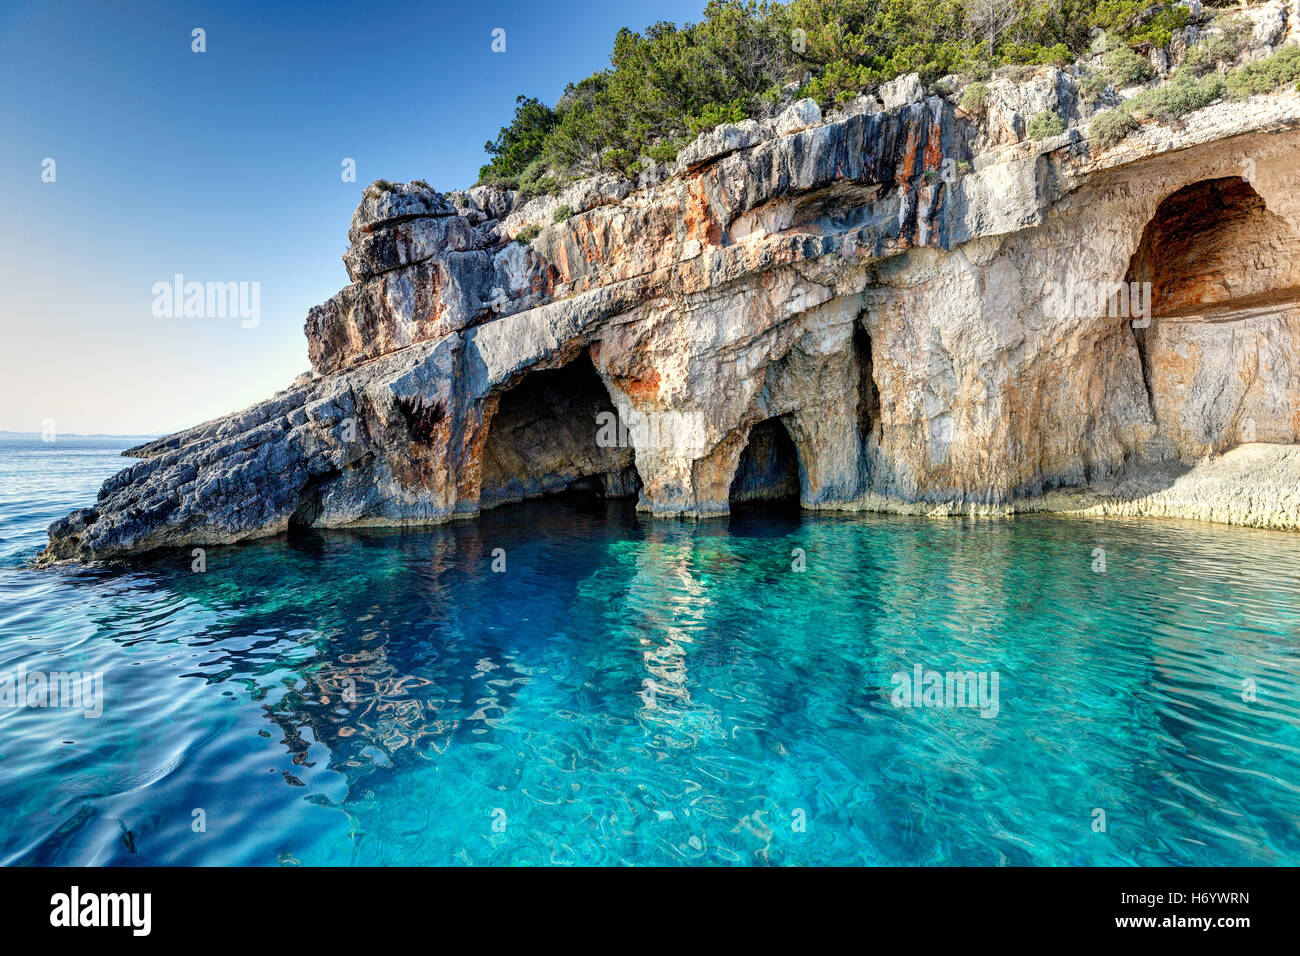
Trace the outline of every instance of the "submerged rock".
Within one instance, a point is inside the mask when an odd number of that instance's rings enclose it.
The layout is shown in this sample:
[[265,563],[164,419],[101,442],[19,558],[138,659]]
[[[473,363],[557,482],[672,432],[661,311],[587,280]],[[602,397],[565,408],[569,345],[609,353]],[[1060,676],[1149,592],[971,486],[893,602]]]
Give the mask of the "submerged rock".
[[[725,514],[732,500],[763,501],[795,492],[804,507],[972,513],[1041,508],[1172,514],[1254,525],[1300,528],[1300,505],[1286,481],[1300,472],[1300,280],[1300,95],[1292,92],[1209,106],[1172,125],[1149,124],[1109,151],[1087,148],[1085,114],[1070,74],[1045,68],[1019,86],[999,79],[982,124],[905,78],[882,90],[886,105],[824,116],[801,100],[775,120],[722,126],[686,147],[670,175],[649,177],[641,189],[605,177],[520,206],[511,192],[483,187],[444,196],[422,183],[369,186],[352,221],[344,261],[353,283],[306,317],[311,374],[262,404],[131,450],[141,460],[104,483],[97,502],[53,524],[43,560],[110,558],[164,546],[226,543],[292,528],[441,521],[513,500],[564,491],[637,496],[640,509],[664,516]],[[1056,110],[1073,128],[1050,141],[1027,142],[1026,124],[1041,109]],[[1240,444],[1256,449],[1225,470],[1212,461]]]

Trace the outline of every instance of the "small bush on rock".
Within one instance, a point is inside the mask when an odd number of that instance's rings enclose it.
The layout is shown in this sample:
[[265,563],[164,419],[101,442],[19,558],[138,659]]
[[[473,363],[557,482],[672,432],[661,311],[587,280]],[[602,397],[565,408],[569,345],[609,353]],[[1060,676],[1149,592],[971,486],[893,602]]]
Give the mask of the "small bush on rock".
[[709,131],[720,125],[739,122],[747,118],[747,113],[744,103],[741,99],[735,99],[727,103],[708,104],[699,114],[687,117],[687,127],[694,136]]
[[960,101],[960,107],[964,112],[974,115],[982,115],[987,108],[990,95],[989,87],[981,82],[976,81],[968,85],[962,94]]
[[557,195],[560,189],[560,185],[557,179],[547,174],[544,165],[538,161],[529,165],[523,174],[512,183],[501,183],[511,188],[515,188],[518,192],[517,201],[522,202],[540,195]]
[[1195,75],[1202,75],[1215,69],[1220,62],[1231,62],[1237,53],[1230,42],[1220,35],[1212,35],[1204,38],[1188,50],[1180,69]]
[[1035,115],[1028,125],[1028,136],[1035,141],[1045,139],[1059,135],[1065,131],[1065,124],[1059,115],[1051,111],[1044,110]]
[[1109,88],[1109,85],[1104,77],[1098,74],[1090,74],[1082,79],[1079,84],[1079,92],[1082,99],[1087,105],[1092,106],[1099,102],[1105,95]]
[[1222,40],[1229,47],[1232,56],[1245,48],[1250,41],[1254,31],[1254,24],[1249,18],[1236,12],[1225,15],[1221,15],[1215,19],[1214,25],[1219,29]]
[[1123,107],[1098,114],[1091,122],[1089,128],[1089,139],[1100,149],[1106,149],[1122,141],[1138,125],[1131,115]]
[[673,161],[684,144],[669,140],[665,140],[646,148],[646,155],[651,159],[660,163],[669,163]]
[[1150,79],[1153,73],[1150,63],[1125,45],[1107,52],[1104,61],[1106,74],[1112,85],[1118,88],[1128,86]]
[[1160,86],[1144,91],[1131,99],[1126,105],[1126,109],[1137,118],[1151,118],[1168,121],[1179,117],[1208,105],[1225,94],[1225,82],[1216,72],[1199,78],[1184,74],[1179,74]]

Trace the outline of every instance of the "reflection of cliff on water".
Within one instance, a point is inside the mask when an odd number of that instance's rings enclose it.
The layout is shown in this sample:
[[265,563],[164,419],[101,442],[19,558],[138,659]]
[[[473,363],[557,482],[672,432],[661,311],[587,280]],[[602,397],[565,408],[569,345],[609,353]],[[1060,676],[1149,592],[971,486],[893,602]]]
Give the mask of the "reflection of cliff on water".
[[[537,651],[554,631],[576,625],[564,617],[583,581],[603,560],[599,540],[627,540],[638,533],[632,503],[565,500],[503,508],[472,522],[404,530],[305,531],[248,544],[207,549],[205,573],[192,572],[190,551],[158,553],[114,574],[126,609],[98,622],[112,639],[130,643],[177,638],[118,624],[143,617],[129,602],[134,591],[156,606],[159,589],[181,600],[191,635],[182,642],[206,652],[198,669],[182,677],[239,685],[277,727],[296,765],[310,768],[326,762],[354,782],[369,768],[442,752],[456,738],[478,739],[507,717]],[[497,548],[504,549],[505,574],[491,572]],[[529,609],[528,620],[518,619],[512,593]],[[539,619],[537,593],[546,594]]]
[[[386,847],[418,854],[455,846],[476,861],[495,846],[461,830],[501,806],[531,839],[551,840],[555,806],[582,822],[583,855],[653,824],[671,853],[681,854],[700,819],[749,822],[731,849],[761,858],[789,855],[772,836],[795,807],[820,821],[812,839],[828,839],[863,820],[888,821],[853,850],[864,862],[989,858],[988,829],[969,825],[972,804],[1014,799],[1050,809],[1027,834],[1012,821],[996,841],[997,859],[1019,864],[1043,859],[1043,846],[1074,846],[1094,806],[1123,818],[1139,793],[1186,811],[1201,840],[1239,831],[1248,808],[1256,859],[1295,841],[1284,812],[1242,806],[1241,779],[1290,788],[1296,752],[1276,731],[1279,721],[1300,728],[1294,693],[1300,613],[1292,536],[1251,531],[1251,562],[1228,558],[1244,539],[1239,529],[1084,519],[936,520],[905,517],[745,513],[712,522],[659,521],[635,515],[628,501],[610,506],[558,499],[501,507],[470,523],[397,531],[312,532],[207,552],[207,573],[191,574],[188,551],[162,555],[106,575],[115,613],[97,619],[101,638],[187,663],[173,673],[208,682],[241,700],[240,732],[259,726],[292,756],[286,782],[307,784],[303,796],[344,806],[381,860]],[[998,719],[959,708],[897,709],[890,704],[891,674],[915,666],[999,673]],[[1116,858],[1150,853],[1132,829],[1119,831]],[[1258,678],[1259,703],[1240,700],[1241,678]],[[1108,557],[1105,574],[1094,567],[1098,549]]]

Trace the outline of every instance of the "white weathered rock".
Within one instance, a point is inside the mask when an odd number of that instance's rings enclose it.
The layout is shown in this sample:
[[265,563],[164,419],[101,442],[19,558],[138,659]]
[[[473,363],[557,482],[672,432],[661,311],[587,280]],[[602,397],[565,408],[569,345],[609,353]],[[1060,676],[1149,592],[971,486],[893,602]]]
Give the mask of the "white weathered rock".
[[736,123],[719,125],[710,131],[703,133],[679,152],[677,159],[678,169],[690,170],[739,150],[754,146],[763,139],[761,126],[756,120],[746,120]]
[[377,183],[365,188],[363,198],[353,216],[349,233],[349,240],[355,242],[362,236],[389,223],[402,221],[418,217],[439,217],[456,215],[456,211],[447,201],[445,197],[427,185],[414,183],[394,184],[394,188],[388,188]]
[[514,205],[516,197],[516,191],[485,185],[473,187],[466,191],[468,195],[477,207],[486,215],[487,219],[502,219],[510,213]]
[[918,73],[911,73],[882,84],[879,89],[880,97],[886,110],[891,110],[920,102],[924,97],[924,89]]
[[1271,54],[1273,48],[1282,42],[1287,32],[1291,4],[1280,0],[1269,0],[1269,2],[1241,10],[1240,14],[1248,19],[1252,25],[1250,44],[1251,50],[1258,56],[1265,56]]
[[796,101],[784,110],[774,119],[773,123],[776,134],[781,136],[788,135],[819,124],[822,120],[822,112],[815,100],[807,98]]
[[1004,77],[988,82],[989,94],[983,130],[990,144],[1001,145],[1019,142],[1026,136],[1028,125],[1037,114],[1044,111],[1056,113],[1070,120],[1078,118],[1076,86],[1073,76],[1054,68],[1042,68],[1026,80],[1016,82]]

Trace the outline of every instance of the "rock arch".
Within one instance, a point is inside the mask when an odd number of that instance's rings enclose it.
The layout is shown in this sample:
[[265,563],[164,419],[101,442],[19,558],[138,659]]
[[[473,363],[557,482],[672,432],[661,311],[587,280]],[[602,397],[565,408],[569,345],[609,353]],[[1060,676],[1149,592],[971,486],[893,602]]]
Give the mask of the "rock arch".
[[[500,395],[489,421],[480,459],[480,509],[486,509],[517,501],[567,493],[582,493],[609,498],[636,497],[641,487],[632,446],[617,439],[618,429],[606,427],[618,416],[609,394],[586,351],[578,358],[558,368],[531,371]],[[605,440],[612,431],[615,440]]]
[[773,417],[759,422],[750,429],[747,441],[739,457],[729,490],[728,506],[761,503],[775,503],[798,504],[800,497],[802,464],[797,447],[781,418]]

